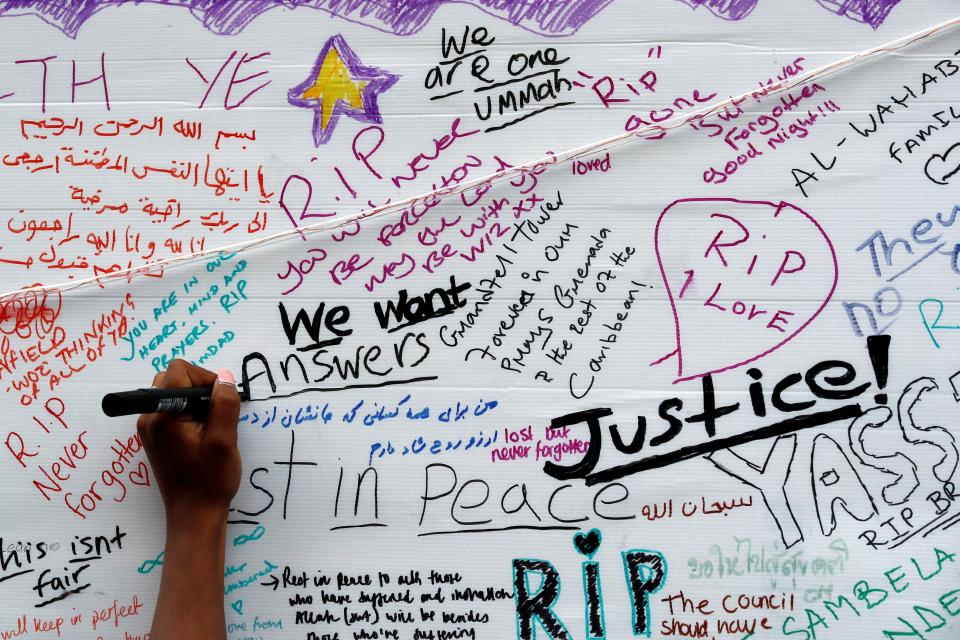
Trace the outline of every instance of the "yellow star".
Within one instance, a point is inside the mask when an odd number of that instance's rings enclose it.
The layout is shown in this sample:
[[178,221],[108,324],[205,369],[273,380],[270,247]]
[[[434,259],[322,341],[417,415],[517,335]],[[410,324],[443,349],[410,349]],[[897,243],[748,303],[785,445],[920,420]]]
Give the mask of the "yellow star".
[[363,64],[341,35],[335,35],[328,39],[319,52],[307,77],[299,84],[289,89],[287,95],[288,102],[294,106],[312,110],[314,114],[312,132],[314,143],[317,147],[329,141],[341,114],[362,122],[379,123],[383,121],[378,108],[378,95],[392,86],[400,77],[381,69]]
[[302,93],[301,98],[307,100],[319,100],[321,108],[321,128],[326,129],[333,113],[334,107],[339,100],[346,102],[352,108],[362,110],[363,104],[362,93],[367,83],[363,81],[355,81],[351,76],[348,68],[341,58],[339,53],[335,47],[330,47],[323,61],[313,84]]

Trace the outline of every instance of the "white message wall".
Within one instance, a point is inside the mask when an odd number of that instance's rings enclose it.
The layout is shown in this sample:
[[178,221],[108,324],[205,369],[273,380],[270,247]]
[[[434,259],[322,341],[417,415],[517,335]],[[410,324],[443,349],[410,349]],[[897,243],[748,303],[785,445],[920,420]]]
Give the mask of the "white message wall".
[[230,638],[748,638],[949,640],[960,628],[956,495],[959,332],[957,191],[960,55],[954,2],[693,1],[502,3],[195,2],[55,7],[29,1],[0,9],[0,267],[2,274],[0,366],[4,408],[0,526],[0,638],[147,638],[163,559],[164,512],[132,418],[105,418],[99,407],[103,393],[144,386],[174,358],[233,371],[251,394],[239,421],[244,480],[230,512],[224,599]]

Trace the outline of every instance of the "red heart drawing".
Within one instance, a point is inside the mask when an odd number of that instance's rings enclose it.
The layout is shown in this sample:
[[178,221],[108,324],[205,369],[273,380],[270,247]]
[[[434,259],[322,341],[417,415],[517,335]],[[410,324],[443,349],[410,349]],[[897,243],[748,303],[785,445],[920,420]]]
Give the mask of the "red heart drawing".
[[651,364],[658,364],[676,356],[678,382],[732,369],[762,358],[790,341],[810,324],[827,305],[837,286],[838,266],[835,248],[819,223],[807,213],[792,204],[722,198],[691,198],[674,201],[661,213],[655,228],[655,251],[674,316],[676,349]]
[[137,470],[133,470],[129,471],[128,476],[129,480],[133,483],[142,486],[150,486],[149,472],[145,463],[141,461],[137,466]]

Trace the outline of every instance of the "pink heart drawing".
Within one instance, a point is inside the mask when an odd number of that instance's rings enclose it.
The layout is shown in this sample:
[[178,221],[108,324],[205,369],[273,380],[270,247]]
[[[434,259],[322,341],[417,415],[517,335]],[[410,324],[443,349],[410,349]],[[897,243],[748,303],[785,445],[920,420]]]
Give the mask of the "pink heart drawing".
[[142,486],[150,486],[149,472],[144,462],[140,461],[137,466],[137,470],[131,470],[128,474],[128,478],[133,483]]
[[757,360],[786,344],[813,322],[833,296],[838,280],[838,266],[835,248],[819,223],[806,212],[792,204],[722,198],[691,198],[674,201],[661,213],[655,228],[655,251],[674,317],[676,349],[651,364],[659,364],[675,356],[677,363],[676,383],[732,369]]

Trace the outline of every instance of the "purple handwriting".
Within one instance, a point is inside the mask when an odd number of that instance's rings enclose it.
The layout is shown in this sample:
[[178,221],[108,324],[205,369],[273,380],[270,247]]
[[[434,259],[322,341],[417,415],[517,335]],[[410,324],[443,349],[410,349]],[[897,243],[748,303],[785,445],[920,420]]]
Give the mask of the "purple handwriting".
[[876,30],[883,23],[892,9],[898,4],[901,0],[815,0],[822,6],[838,15],[847,17],[858,22],[867,24]]
[[740,20],[744,18],[752,12],[756,6],[759,0],[678,0],[685,3],[694,9],[704,7],[718,17],[728,20]]
[[[260,0],[256,3],[245,0],[140,0],[145,3],[185,7],[211,32],[218,35],[235,35],[263,13],[279,6],[288,8],[307,7],[381,31],[398,35],[410,35],[418,32],[426,25],[440,6],[450,3],[471,4],[486,13],[532,32],[550,36],[567,36],[575,33],[613,0],[398,0],[388,3],[377,0],[357,0],[347,3],[336,0]],[[69,3],[40,0],[21,0],[0,5],[0,17],[14,17],[26,14],[34,14],[72,38],[76,37],[81,26],[92,16],[104,8],[124,4],[128,0],[91,0]],[[821,6],[838,15],[878,28],[901,0],[816,0]],[[724,20],[742,20],[753,11],[760,0],[678,0],[695,9],[702,7]]]
[[[471,4],[486,13],[532,32],[552,36],[572,35],[613,0],[394,0],[388,3],[381,0],[354,0],[348,3],[337,0],[227,0],[139,0],[144,3],[161,4],[186,8],[211,32],[218,35],[235,35],[263,13],[280,6],[287,8],[307,7],[381,31],[398,35],[413,35],[426,25],[440,6],[450,3]],[[92,16],[104,8],[126,4],[129,0],[88,0],[84,2],[51,2],[47,0],[21,0],[0,5],[0,17],[34,14],[72,38],[76,37],[81,26]]]
[[[836,14],[869,25],[876,30],[883,23],[892,9],[898,4],[901,0],[815,0],[823,7]],[[754,9],[760,0],[679,0],[694,9],[704,7],[716,16],[726,20],[736,21],[745,19]]]
[[[659,364],[674,357],[677,368],[677,382],[732,369],[758,360],[789,342],[817,318],[834,294],[838,279],[838,265],[833,245],[820,224],[806,212],[786,202],[749,201],[730,198],[691,198],[674,201],[663,211],[656,225],[654,248],[675,319],[675,349],[651,364]],[[718,334],[737,339],[722,354],[710,344]],[[666,251],[681,236],[689,247],[699,247],[686,252]],[[711,332],[684,331],[684,327],[710,325]],[[773,301],[802,299],[803,303],[785,304]]]

